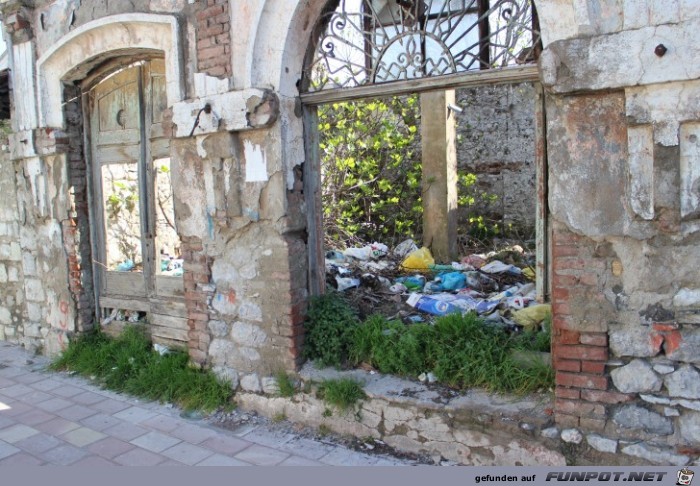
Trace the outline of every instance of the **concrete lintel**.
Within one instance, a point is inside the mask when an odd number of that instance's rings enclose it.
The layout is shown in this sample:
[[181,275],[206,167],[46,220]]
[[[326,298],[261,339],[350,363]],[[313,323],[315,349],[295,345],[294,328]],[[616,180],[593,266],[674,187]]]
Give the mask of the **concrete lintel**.
[[680,204],[681,208],[681,218],[685,220],[696,219],[700,216],[700,123],[683,123],[680,129],[680,154],[681,198]]
[[[269,91],[261,89],[248,89],[216,94],[178,103],[173,106],[173,122],[177,127],[175,136],[179,138],[214,133],[221,130],[236,131],[268,127],[276,121],[279,111],[279,105],[276,96]],[[211,108],[211,113],[206,113],[201,110],[208,104]],[[199,116],[198,124],[192,131]]]
[[[694,40],[700,28],[700,19],[695,18],[674,24],[647,27],[611,34],[552,42],[543,52],[540,63],[544,85],[553,92],[560,93],[614,89],[634,86],[696,79],[700,77],[700,48]],[[661,58],[655,54],[655,47],[661,44],[668,49]]]
[[9,134],[9,142],[11,151],[10,155],[12,160],[24,159],[34,157],[36,156],[35,143],[35,135],[33,130],[25,130],[23,131],[19,131]]

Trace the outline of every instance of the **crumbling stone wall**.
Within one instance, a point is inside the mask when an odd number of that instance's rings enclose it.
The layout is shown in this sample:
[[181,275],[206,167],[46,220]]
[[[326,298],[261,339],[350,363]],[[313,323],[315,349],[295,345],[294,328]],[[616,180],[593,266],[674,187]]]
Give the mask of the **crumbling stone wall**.
[[[459,171],[476,174],[477,182],[468,189],[468,194],[476,197],[475,203],[461,209],[462,213],[477,214],[506,225],[514,225],[517,233],[534,240],[536,211],[535,113],[536,91],[533,83],[501,84],[461,89],[457,90],[457,104],[463,111],[457,114],[457,154]],[[466,214],[460,214],[460,224],[466,225]],[[495,200],[482,198],[483,194],[496,196]]]
[[694,264],[700,257],[698,246],[697,132],[699,85],[694,81],[697,52],[685,35],[698,27],[698,10],[672,3],[619,1],[604,13],[591,7],[574,11],[561,5],[539,9],[547,42],[540,64],[547,93],[547,151],[549,167],[549,201],[552,225],[554,352],[557,380],[555,417],[561,428],[578,428],[608,441],[598,446],[659,463],[686,464],[696,458],[700,435],[700,391],[696,387],[700,357],[696,314],[700,308],[698,276]]
[[25,299],[23,281],[23,273],[22,254],[19,243],[19,217],[17,209],[15,168],[10,156],[6,132],[2,134],[2,151],[0,151],[0,192],[3,196],[0,200],[0,285],[3,289],[0,298],[0,339],[18,343],[24,337],[24,327]]

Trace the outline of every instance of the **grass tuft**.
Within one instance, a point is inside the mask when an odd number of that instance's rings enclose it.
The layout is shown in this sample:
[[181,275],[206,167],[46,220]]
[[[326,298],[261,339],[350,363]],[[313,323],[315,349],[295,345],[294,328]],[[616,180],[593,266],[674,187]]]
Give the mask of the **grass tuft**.
[[70,344],[60,357],[52,363],[51,368],[55,370],[71,370],[85,376],[95,376],[102,385],[109,389],[130,394],[148,399],[174,403],[187,410],[200,410],[209,411],[222,407],[230,407],[233,393],[230,383],[221,381],[210,371],[196,369],[190,365],[188,356],[183,350],[174,350],[162,356],[153,350],[150,341],[141,329],[135,326],[128,326],[118,338],[110,338],[98,330],[81,336]]
[[279,390],[279,395],[283,397],[291,397],[296,393],[296,388],[294,382],[290,376],[286,372],[282,371],[276,374],[276,379]]
[[318,391],[320,397],[327,403],[336,407],[341,410],[346,410],[354,406],[354,404],[366,397],[361,384],[354,380],[349,378],[343,378],[335,380],[324,380],[320,385]]

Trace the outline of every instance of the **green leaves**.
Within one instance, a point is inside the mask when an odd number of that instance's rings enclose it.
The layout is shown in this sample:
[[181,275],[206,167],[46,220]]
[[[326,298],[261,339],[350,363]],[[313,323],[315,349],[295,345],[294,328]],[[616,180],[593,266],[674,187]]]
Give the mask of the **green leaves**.
[[419,104],[415,96],[348,102],[340,102],[322,106],[319,110],[319,128],[322,159],[322,198],[327,237],[339,241],[361,239],[365,241],[381,240],[389,244],[396,243],[406,238],[419,236],[422,229],[420,199],[421,161],[418,134]]

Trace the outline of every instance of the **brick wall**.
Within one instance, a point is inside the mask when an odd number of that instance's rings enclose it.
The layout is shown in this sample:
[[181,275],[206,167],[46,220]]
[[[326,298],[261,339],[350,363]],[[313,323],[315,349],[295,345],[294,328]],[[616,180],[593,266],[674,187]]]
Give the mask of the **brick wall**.
[[229,4],[228,0],[207,0],[202,2],[203,8],[196,14],[197,24],[197,60],[198,72],[202,72],[211,76],[222,77],[227,77],[231,75],[231,46],[230,27]]
[[581,309],[580,302],[588,302],[591,306],[602,305],[603,295],[601,291],[602,280],[615,259],[609,248],[569,231],[564,225],[556,223],[554,227],[552,251],[553,263],[552,284],[553,328],[553,364],[556,371],[555,407],[557,424],[566,427],[581,427],[588,430],[603,431],[608,415],[607,406],[632,400],[633,396],[613,391],[606,369],[609,354],[607,324],[604,318],[595,315],[589,320],[585,307]]
[[211,272],[211,259],[204,251],[201,239],[194,237],[186,237],[181,240],[182,256],[184,263],[184,288],[188,319],[188,347],[191,360],[198,365],[206,365],[208,361],[208,351],[211,338],[207,327],[209,320],[209,306],[213,293],[213,288],[210,288]]
[[69,100],[64,105],[66,129],[60,140],[62,146],[59,150],[67,154],[71,212],[68,219],[62,221],[63,236],[69,267],[69,288],[76,307],[76,329],[81,332],[90,329],[94,326],[95,309],[92,264],[92,250],[91,246],[87,180],[88,174],[83,143],[83,123],[80,88],[70,86],[64,89],[64,99]]

